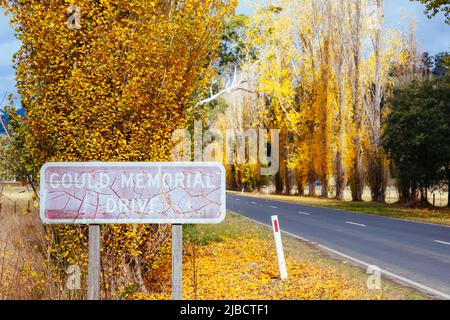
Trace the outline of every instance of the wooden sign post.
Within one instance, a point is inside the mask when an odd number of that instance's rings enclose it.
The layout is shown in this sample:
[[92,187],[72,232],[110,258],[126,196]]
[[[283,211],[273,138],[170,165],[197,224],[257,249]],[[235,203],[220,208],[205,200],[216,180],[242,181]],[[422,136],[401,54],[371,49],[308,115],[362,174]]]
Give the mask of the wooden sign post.
[[182,259],[183,253],[182,230],[182,225],[172,225],[172,300],[182,300]]
[[100,286],[101,258],[100,251],[101,244],[101,240],[100,225],[89,225],[89,241],[88,264],[88,300],[99,300]]
[[88,299],[99,300],[101,260],[100,255],[101,241],[100,224],[172,224],[172,299],[182,300],[182,224],[216,224],[222,222],[226,216],[225,185],[225,171],[223,165],[216,163],[115,163],[87,162],[85,163],[47,163],[41,169],[41,185],[40,219],[46,224],[88,224],[89,230]]

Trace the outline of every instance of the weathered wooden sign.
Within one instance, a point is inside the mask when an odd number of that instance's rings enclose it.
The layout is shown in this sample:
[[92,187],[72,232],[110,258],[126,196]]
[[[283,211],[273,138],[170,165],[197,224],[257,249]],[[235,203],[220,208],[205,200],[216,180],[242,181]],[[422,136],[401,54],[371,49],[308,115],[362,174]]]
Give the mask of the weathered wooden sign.
[[40,217],[46,224],[209,224],[220,223],[225,217],[225,174],[223,166],[217,163],[112,163],[89,162],[85,163],[46,163],[41,170],[41,192]]
[[47,163],[41,168],[40,177],[40,217],[43,222],[49,224],[89,224],[88,300],[98,300],[100,289],[100,249],[101,243],[100,224],[172,224],[172,297],[176,300],[182,300],[182,224],[211,224],[220,223],[226,216],[225,189],[225,171],[223,165],[216,163],[114,163],[89,162],[85,163]]

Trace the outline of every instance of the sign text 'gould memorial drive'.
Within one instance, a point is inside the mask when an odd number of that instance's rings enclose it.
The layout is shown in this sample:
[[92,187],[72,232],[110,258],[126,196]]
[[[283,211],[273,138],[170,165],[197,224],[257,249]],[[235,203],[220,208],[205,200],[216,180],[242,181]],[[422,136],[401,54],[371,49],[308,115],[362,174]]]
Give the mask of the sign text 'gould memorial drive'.
[[108,224],[112,223],[127,224],[161,224],[165,223],[176,224],[219,223],[225,218],[225,174],[223,166],[217,163],[118,163],[89,162],[85,163],[48,163],[41,168],[41,218],[45,223],[60,224]]

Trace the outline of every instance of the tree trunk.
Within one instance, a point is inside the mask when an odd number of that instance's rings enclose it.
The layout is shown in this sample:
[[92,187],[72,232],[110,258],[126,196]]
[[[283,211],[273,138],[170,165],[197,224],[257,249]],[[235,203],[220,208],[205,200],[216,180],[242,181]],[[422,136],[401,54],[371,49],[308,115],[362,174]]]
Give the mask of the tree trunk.
[[447,182],[448,198],[447,207],[449,207],[450,209],[450,166],[447,166],[446,170]]
[[321,195],[322,198],[328,198],[328,178],[326,175],[321,181],[322,186]]
[[322,117],[321,121],[322,131],[322,150],[321,169],[322,173],[321,184],[322,184],[321,197],[328,198],[328,187],[329,183],[328,176],[328,161],[327,157],[328,151],[328,102],[329,80],[329,69],[330,51],[329,47],[330,39],[328,35],[324,42],[324,63],[325,67],[323,68],[322,77],[322,89],[323,91],[321,95],[323,100],[321,101],[322,105]]
[[297,172],[295,175],[297,187],[298,192],[296,193],[300,196],[304,196],[305,189],[304,182],[304,178],[301,174]]
[[276,192],[279,193],[287,194],[289,191],[288,170],[287,166],[286,145],[287,134],[286,133],[286,128],[282,128],[280,131],[280,137],[279,142],[280,146],[279,155],[280,153],[279,166],[280,166],[278,174],[276,176]]
[[258,162],[257,166],[256,164],[255,179],[255,189],[258,193],[260,191],[261,187],[261,179],[262,181],[261,172],[261,164]]
[[350,186],[352,194],[352,201],[358,202],[363,201],[362,197],[364,189],[364,181],[362,161],[362,153],[360,147],[360,141],[359,136],[354,139],[355,151],[355,158],[353,163],[352,172],[349,178],[350,182]]
[[303,182],[297,181],[297,185],[298,193],[299,196],[304,196],[305,192]]
[[418,202],[418,192],[417,188],[418,189],[416,185],[412,185],[411,188],[411,202]]
[[406,183],[402,181],[398,180],[397,185],[398,195],[399,193],[399,198],[398,202],[402,204],[408,203],[412,201],[412,191],[411,184],[410,182]]
[[[383,203],[385,202],[386,181],[385,164],[385,160],[381,148],[381,128],[383,100],[382,66],[382,40],[381,27],[378,27],[375,32],[374,46],[375,60],[375,79],[373,97],[372,114],[373,128],[371,140],[372,146],[372,153],[370,161],[373,165],[370,165],[371,185],[370,183],[373,201]],[[376,0],[376,4],[380,13],[382,12],[383,0]],[[381,26],[384,20],[384,16],[379,16],[379,25]]]
[[371,191],[373,201],[381,203],[385,203],[386,188],[387,180],[387,176],[384,155],[379,151],[373,153],[369,162],[369,168],[370,172],[369,179],[369,183]]
[[344,85],[343,68],[343,63],[342,60],[338,68],[339,72],[338,80],[339,78],[339,111],[337,125],[337,133],[338,137],[337,146],[337,151],[335,161],[336,191],[336,199],[340,200],[344,200],[344,191],[345,187],[344,180],[344,175],[342,153],[343,145],[344,141],[343,118],[343,114],[346,101]]
[[336,157],[336,194],[335,198],[339,200],[343,200],[344,198],[344,189],[345,191],[344,179],[342,163],[342,158],[341,151],[338,151]]
[[[291,172],[289,170],[287,160],[286,161],[286,167],[284,180],[285,184],[284,186],[284,190],[283,190],[285,194],[290,195],[291,191],[291,178],[290,174]],[[288,158],[288,156],[286,153],[286,158]]]
[[310,197],[314,197],[316,196],[315,185],[315,176],[314,174],[310,174],[308,180],[309,195]]
[[139,286],[140,290],[146,294],[148,294],[148,291],[145,285],[145,282],[142,276],[141,264],[136,256],[135,258],[134,256],[134,265],[135,275],[136,281]]
[[231,190],[237,190],[237,187],[235,181],[234,169],[235,171],[234,165],[227,165],[227,188]]
[[239,166],[235,164],[234,167],[234,174],[235,184],[237,191],[241,191],[242,183],[241,177],[240,170]]
[[447,176],[447,207],[450,208],[450,166],[446,166],[448,167],[445,170],[445,172]]
[[355,127],[355,135],[353,141],[353,147],[354,157],[352,165],[350,177],[349,178],[353,201],[362,201],[362,196],[364,187],[364,183],[360,137],[361,128],[360,93],[360,58],[361,36],[360,37],[361,29],[361,4],[360,0],[355,1],[355,17],[351,20],[355,21],[353,27],[354,31],[352,37],[353,41],[352,45],[353,49],[353,60],[354,70],[353,75],[354,75],[352,88],[353,108],[353,112],[352,116]]
[[420,201],[421,203],[425,203],[427,200],[427,196],[426,189],[422,188],[420,188]]

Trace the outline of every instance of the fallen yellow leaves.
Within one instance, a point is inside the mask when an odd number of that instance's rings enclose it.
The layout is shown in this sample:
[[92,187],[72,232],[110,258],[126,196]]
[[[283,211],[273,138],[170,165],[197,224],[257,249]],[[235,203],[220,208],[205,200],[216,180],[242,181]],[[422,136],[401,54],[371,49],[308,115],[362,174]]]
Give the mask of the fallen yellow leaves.
[[363,292],[363,288],[359,291],[350,287],[345,279],[331,270],[320,268],[309,263],[301,262],[287,257],[288,279],[284,281],[280,281],[278,267],[274,244],[268,241],[251,238],[241,238],[239,239],[227,239],[221,242],[198,248],[196,260],[197,271],[196,290],[193,281],[193,269],[192,256],[186,256],[184,275],[184,297],[189,299],[277,299],[352,299]]
[[[186,245],[185,249],[183,279],[183,295],[184,299],[212,300],[223,300],[227,299],[236,300],[246,299],[253,300],[296,300],[357,299],[364,295],[364,288],[349,284],[349,280],[338,274],[334,270],[286,257],[289,279],[280,281],[276,255],[274,245],[271,241],[256,239],[256,237],[248,237],[244,238],[229,239],[203,246],[196,247],[194,260],[193,249],[192,245]],[[132,299],[169,299],[168,294],[159,294],[151,293],[134,295]]]

